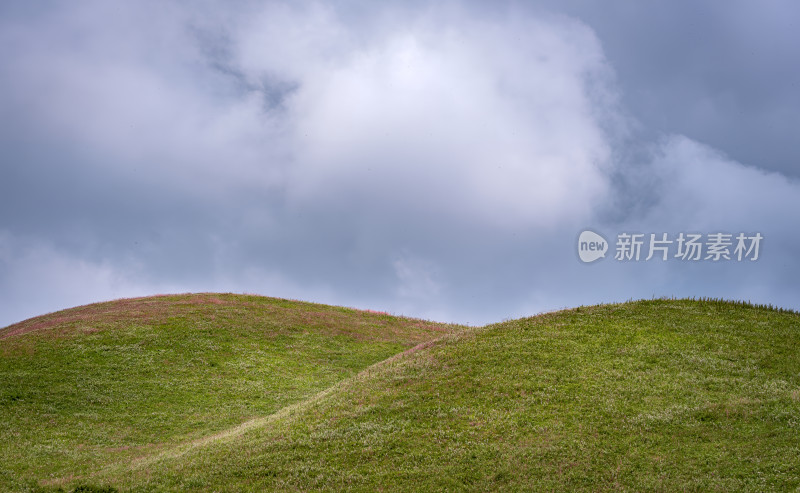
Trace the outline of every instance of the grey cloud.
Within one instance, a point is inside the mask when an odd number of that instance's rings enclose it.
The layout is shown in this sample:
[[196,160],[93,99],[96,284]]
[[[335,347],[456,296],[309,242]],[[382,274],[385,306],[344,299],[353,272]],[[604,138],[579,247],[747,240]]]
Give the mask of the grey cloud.
[[665,3],[619,2],[603,3],[569,0],[565,2],[536,2],[582,19],[598,33],[610,62],[617,72],[626,106],[641,121],[648,138],[655,138],[660,133],[680,133],[720,149],[737,161],[798,177],[800,152],[794,144],[794,129],[800,125],[800,113],[795,110],[800,104],[800,66],[794,62],[800,55],[800,37],[797,27],[800,17],[796,4],[787,0],[771,0],[763,2],[732,1],[723,5],[706,1],[680,1]]
[[[792,123],[797,115],[780,109],[795,102],[787,81],[768,78],[791,52],[784,28],[773,35],[735,30],[750,8],[738,3],[723,14],[707,3],[692,8],[708,42],[693,52],[687,38],[670,30],[691,6],[678,3],[651,13],[632,6],[599,9],[580,2],[503,5],[456,3],[436,7],[402,4],[240,2],[110,4],[86,2],[77,7],[19,9],[3,16],[0,55],[0,178],[0,324],[79,303],[160,292],[223,290],[299,298],[440,319],[482,323],[577,304],[666,295],[726,296],[797,307],[798,238],[790,216],[800,196],[794,168],[785,166],[795,149],[778,134],[772,149],[754,121]],[[687,229],[764,232],[764,258],[755,263],[621,263],[608,259],[586,266],[576,260],[575,239],[586,226],[611,234],[628,230],[676,233]],[[737,44],[777,47],[774,57],[737,58]],[[754,118],[742,117],[712,97],[720,86]],[[760,12],[753,24],[773,25],[776,13]]]

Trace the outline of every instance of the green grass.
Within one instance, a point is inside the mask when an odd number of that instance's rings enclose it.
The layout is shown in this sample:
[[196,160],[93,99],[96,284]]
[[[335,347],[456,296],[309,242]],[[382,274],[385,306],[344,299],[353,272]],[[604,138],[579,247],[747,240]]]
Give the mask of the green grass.
[[[55,471],[40,463],[24,469],[26,476],[49,490],[83,485],[111,486],[122,491],[237,491],[294,490],[415,491],[559,490],[574,491],[795,491],[800,489],[800,314],[761,307],[709,300],[656,300],[580,308],[477,328],[446,327],[406,344],[438,338],[394,357],[353,364],[304,397],[229,419],[226,426],[198,426],[194,432],[178,432],[159,446],[141,449],[126,460],[101,454],[88,466],[66,461]],[[57,430],[41,429],[29,422],[40,442],[26,441],[36,452],[24,452],[13,446],[2,450],[2,468],[16,462],[7,454],[43,453],[42,441],[56,442]],[[73,419],[63,415],[76,440],[86,435],[85,415]],[[54,396],[45,389],[32,401],[40,403]],[[219,397],[218,406],[227,414],[230,397]],[[36,361],[38,354],[19,352],[17,358]],[[182,414],[172,428],[186,429]],[[271,349],[277,359],[286,349]],[[235,427],[251,415],[260,417]],[[11,405],[3,404],[3,421]]]
[[349,309],[252,296],[222,295],[178,295],[128,300],[85,306],[34,319],[0,330],[0,488],[19,489],[65,477],[79,479],[111,463],[123,463],[213,434],[303,400],[374,363],[456,327]]

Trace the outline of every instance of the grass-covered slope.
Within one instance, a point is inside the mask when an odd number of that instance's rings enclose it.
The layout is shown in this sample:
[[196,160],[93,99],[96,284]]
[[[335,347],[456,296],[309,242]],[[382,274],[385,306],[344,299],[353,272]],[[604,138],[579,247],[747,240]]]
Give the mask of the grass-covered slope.
[[245,295],[199,294],[130,299],[75,308],[36,318],[0,330],[0,491],[17,490],[63,478],[76,482],[109,464],[128,464],[132,459],[154,455],[182,443],[189,443],[274,412],[303,400],[381,360],[456,328],[457,327],[337,307]]
[[796,490],[800,485],[800,315],[732,303],[658,300],[576,309],[464,331],[376,365],[317,396],[245,430],[235,430],[210,441],[131,464],[114,466],[90,478],[96,484],[143,491],[383,490],[388,491],[588,490],[673,491]]

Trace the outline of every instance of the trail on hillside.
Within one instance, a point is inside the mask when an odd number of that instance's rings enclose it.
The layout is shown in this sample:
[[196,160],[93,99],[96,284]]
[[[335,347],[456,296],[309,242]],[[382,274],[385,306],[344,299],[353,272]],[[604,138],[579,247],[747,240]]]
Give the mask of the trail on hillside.
[[[76,480],[118,475],[127,470],[131,472],[145,468],[163,460],[176,459],[192,451],[214,443],[230,441],[245,434],[249,431],[266,426],[301,412],[322,401],[327,397],[347,387],[367,378],[378,370],[417,352],[433,346],[448,338],[458,337],[465,334],[461,333],[449,333],[432,340],[420,343],[413,347],[373,364],[349,378],[340,381],[308,398],[284,407],[269,415],[251,419],[228,429],[200,438],[181,443],[170,445],[163,449],[133,460],[124,460],[106,466],[95,472],[84,477],[72,475],[47,481],[44,484],[51,486],[60,486]],[[472,332],[483,327],[470,328],[466,332]]]

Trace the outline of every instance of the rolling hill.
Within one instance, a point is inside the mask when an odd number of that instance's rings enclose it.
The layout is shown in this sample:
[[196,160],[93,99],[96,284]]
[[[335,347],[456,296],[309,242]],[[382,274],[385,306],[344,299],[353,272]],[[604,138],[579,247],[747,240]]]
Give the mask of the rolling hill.
[[20,489],[61,477],[82,477],[109,463],[126,463],[136,457],[156,453],[175,444],[191,442],[300,402],[378,361],[457,328],[452,326],[344,308],[255,296],[200,294],[122,300],[85,306],[38,317],[0,330],[0,488]]
[[82,485],[126,491],[403,490],[413,491],[524,490],[786,491],[800,488],[800,314],[723,301],[655,300],[579,308],[476,328],[448,326],[346,309],[263,298],[226,295],[193,295],[135,300],[89,306],[36,319],[0,331],[2,390],[0,405],[0,468],[11,489],[71,490]]

